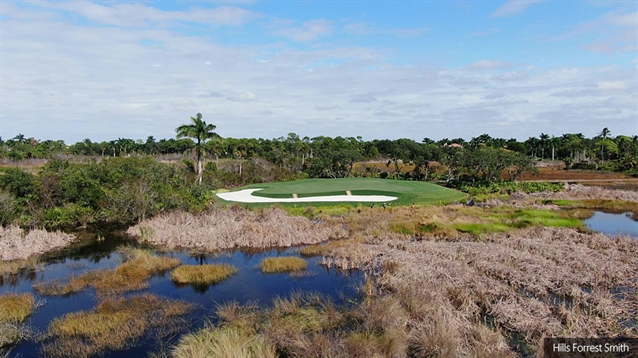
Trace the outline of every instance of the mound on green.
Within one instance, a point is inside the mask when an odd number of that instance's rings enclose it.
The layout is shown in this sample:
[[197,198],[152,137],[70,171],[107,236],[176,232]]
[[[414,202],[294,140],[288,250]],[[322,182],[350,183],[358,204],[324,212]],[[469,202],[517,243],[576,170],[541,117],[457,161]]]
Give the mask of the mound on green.
[[346,195],[347,190],[353,195],[381,195],[398,197],[398,200],[391,201],[392,205],[409,205],[413,204],[420,205],[443,204],[458,201],[462,201],[468,196],[464,193],[427,182],[390,180],[369,178],[341,178],[339,179],[311,179],[288,182],[265,183],[249,185],[240,189],[249,189],[264,188],[251,195],[272,198],[292,198],[294,193],[300,198],[317,196]]

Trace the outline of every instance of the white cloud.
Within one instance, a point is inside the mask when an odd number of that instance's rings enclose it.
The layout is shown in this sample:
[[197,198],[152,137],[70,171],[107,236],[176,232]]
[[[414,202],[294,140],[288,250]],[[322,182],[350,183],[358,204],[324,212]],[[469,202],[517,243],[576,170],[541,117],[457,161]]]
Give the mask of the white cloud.
[[505,17],[517,15],[523,12],[528,8],[533,5],[539,3],[544,2],[544,0],[510,0],[505,3],[495,10],[489,17]]
[[276,30],[274,33],[280,36],[286,37],[298,42],[306,42],[314,40],[320,36],[332,34],[333,29],[332,22],[324,19],[316,19],[304,22],[301,27],[288,27]]
[[376,28],[366,23],[354,23],[343,26],[343,30],[348,33],[358,35],[375,35],[381,34],[390,35],[401,38],[405,38],[416,37],[424,35],[428,31],[428,27],[412,28],[404,28],[382,29]]
[[320,103],[314,106],[316,107],[313,107],[317,110],[323,111],[324,110],[331,110],[338,109],[341,107],[335,104],[325,103]]
[[485,60],[480,60],[482,61],[475,62],[469,65],[467,69],[474,70],[489,70],[493,69],[510,68],[514,65],[510,62],[495,61]]
[[226,98],[230,101],[239,102],[249,102],[256,101],[259,99],[258,98],[254,93],[250,92],[245,92],[236,96],[228,97]]
[[626,83],[625,82],[617,81],[611,81],[607,82],[602,82],[598,83],[598,88],[602,90],[626,90],[628,87]]
[[[525,138],[543,131],[557,135],[568,132],[596,133],[604,121],[614,133],[633,133],[636,115],[635,96],[637,85],[630,79],[635,77],[635,65],[556,68],[519,68],[504,73],[469,71],[465,68],[433,67],[426,65],[398,66],[386,61],[389,52],[371,47],[324,44],[297,49],[282,43],[259,46],[217,44],[209,40],[154,27],[130,29],[87,26],[46,18],[26,25],[22,19],[9,17],[3,21],[2,102],[3,138],[20,133],[42,139],[63,139],[73,142],[88,137],[95,141],[117,138],[175,137],[175,128],[200,111],[207,122],[215,124],[221,136],[271,138],[295,132],[301,135],[362,135],[365,139],[411,137],[415,138],[471,137],[487,132],[494,136]],[[510,64],[496,60],[475,64],[484,69],[507,68]],[[157,46],[145,45],[143,40],[153,41]],[[21,17],[30,17],[26,6]],[[325,62],[331,66],[316,65]]]
[[612,13],[605,15],[605,19],[609,22],[615,25],[620,26],[629,26],[638,27],[638,12],[632,12],[634,13],[616,14]]
[[80,15],[89,20],[102,24],[124,27],[148,27],[154,24],[162,24],[170,22],[188,22],[205,23],[215,25],[221,25],[238,26],[263,16],[262,14],[232,6],[224,6],[211,9],[205,8],[191,8],[185,11],[165,11],[141,4],[118,3],[108,6],[86,1],[71,1],[69,2],[41,2],[35,3],[46,8],[59,10]]

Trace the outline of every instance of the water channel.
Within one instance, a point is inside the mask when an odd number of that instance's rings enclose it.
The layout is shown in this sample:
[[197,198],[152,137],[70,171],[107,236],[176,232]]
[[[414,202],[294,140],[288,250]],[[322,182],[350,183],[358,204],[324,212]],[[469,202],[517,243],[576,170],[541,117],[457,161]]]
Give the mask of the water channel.
[[[180,286],[170,281],[170,273],[152,278],[147,289],[126,293],[127,297],[143,293],[150,293],[166,298],[182,300],[196,304],[196,308],[187,315],[190,326],[188,330],[193,331],[203,326],[213,313],[217,304],[236,300],[242,304],[253,300],[266,307],[270,306],[275,297],[288,295],[294,292],[317,292],[329,297],[337,304],[355,298],[364,276],[360,271],[336,272],[319,265],[320,257],[304,258],[309,266],[303,275],[279,274],[263,274],[257,265],[265,258],[280,256],[300,256],[298,247],[285,249],[247,252],[238,250],[207,255],[191,255],[187,252],[174,251],[161,254],[179,258],[184,265],[229,263],[238,268],[238,273],[218,284],[206,287]],[[33,289],[34,283],[65,279],[71,275],[77,275],[90,271],[115,268],[122,263],[122,256],[117,250],[124,245],[136,246],[134,242],[128,240],[121,234],[107,233],[103,242],[94,241],[87,245],[66,250],[58,255],[45,258],[44,263],[35,270],[24,271],[17,275],[0,279],[0,294],[13,293],[32,293],[37,300],[42,299],[44,304],[31,315],[27,322],[36,332],[44,333],[53,319],[74,312],[93,309],[97,302],[95,291],[91,288],[81,292],[64,296],[40,296]],[[106,357],[141,357],[158,350],[160,342],[147,339],[124,351],[107,352]],[[21,342],[11,350],[10,356],[31,357],[40,356],[41,343],[32,340]],[[169,342],[161,342],[161,344],[174,343],[180,338],[176,336]]]

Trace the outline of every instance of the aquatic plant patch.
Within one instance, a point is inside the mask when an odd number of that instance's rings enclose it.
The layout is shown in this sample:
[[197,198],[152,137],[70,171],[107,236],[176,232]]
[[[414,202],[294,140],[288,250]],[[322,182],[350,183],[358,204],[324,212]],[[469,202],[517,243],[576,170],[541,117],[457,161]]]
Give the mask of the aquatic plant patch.
[[142,289],[147,287],[149,279],[154,275],[161,274],[179,265],[181,260],[165,256],[155,256],[150,251],[138,249],[124,249],[123,254],[126,261],[115,269],[89,272],[68,279],[66,283],[57,281],[38,283],[33,286],[36,291],[43,295],[63,295],[81,291],[90,286],[95,288],[98,294],[111,294]]
[[181,284],[189,284],[199,286],[215,284],[223,281],[237,272],[237,268],[228,264],[221,264],[217,265],[183,265],[176,268],[171,274],[171,279],[175,282]]
[[36,306],[34,297],[30,294],[5,294],[0,296],[0,347],[15,343],[25,337],[27,333],[23,324],[27,317],[31,315]]
[[300,258],[296,257],[270,257],[263,260],[260,265],[262,272],[267,273],[276,273],[297,271],[306,269],[307,265],[306,261]]
[[87,357],[102,354],[108,351],[115,351],[127,348],[139,340],[152,334],[154,339],[163,339],[187,328],[188,324],[182,317],[192,309],[194,305],[184,302],[172,300],[148,294],[125,298],[109,298],[100,302],[94,310],[72,313],[52,321],[45,336],[46,343],[43,347],[43,353],[48,356],[61,357]]

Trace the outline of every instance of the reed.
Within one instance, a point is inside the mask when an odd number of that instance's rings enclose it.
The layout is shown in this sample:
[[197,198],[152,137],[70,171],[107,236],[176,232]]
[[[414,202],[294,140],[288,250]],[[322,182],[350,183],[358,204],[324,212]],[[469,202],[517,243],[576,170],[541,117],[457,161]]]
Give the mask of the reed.
[[319,222],[314,222],[307,218],[290,216],[283,210],[279,208],[271,208],[254,211],[240,207],[232,207],[227,210],[217,209],[198,215],[181,212],[174,212],[162,215],[144,221],[126,230],[129,235],[138,239],[152,244],[165,246],[169,248],[182,247],[210,251],[239,248],[258,248],[285,247],[306,244],[313,244],[346,237],[347,232],[340,227]]
[[0,227],[0,261],[21,260],[29,258],[30,256],[43,254],[66,246],[74,240],[75,236],[58,231],[54,232],[49,232],[40,229],[36,229],[26,232],[17,226],[10,226],[8,227]]

